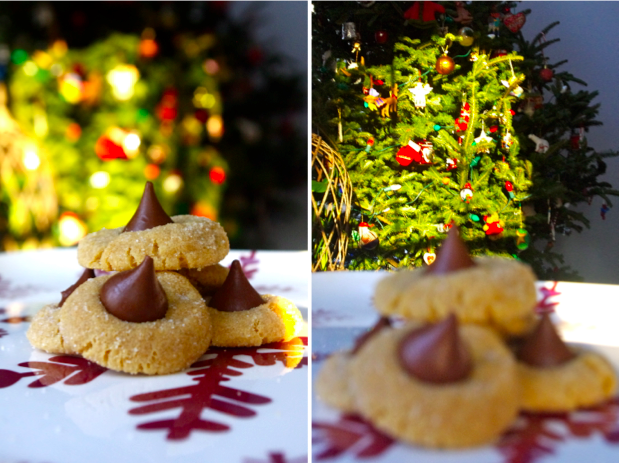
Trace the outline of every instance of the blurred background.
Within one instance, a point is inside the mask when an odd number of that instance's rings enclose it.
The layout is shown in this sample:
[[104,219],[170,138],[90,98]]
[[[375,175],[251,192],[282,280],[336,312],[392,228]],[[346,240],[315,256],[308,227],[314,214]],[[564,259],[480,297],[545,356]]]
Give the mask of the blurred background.
[[75,245],[87,232],[126,225],[138,205],[146,181],[153,181],[161,203],[169,215],[194,214],[220,221],[228,233],[233,249],[307,249],[307,2],[0,2],[0,251]]

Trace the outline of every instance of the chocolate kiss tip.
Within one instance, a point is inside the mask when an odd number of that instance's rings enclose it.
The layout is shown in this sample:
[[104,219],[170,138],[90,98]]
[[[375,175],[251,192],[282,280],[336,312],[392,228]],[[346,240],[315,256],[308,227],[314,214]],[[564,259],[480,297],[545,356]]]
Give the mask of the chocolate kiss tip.
[[152,257],[146,256],[141,264],[134,269],[115,274],[102,286],[100,296],[101,301],[107,311],[121,320],[138,323],[158,320],[165,317],[168,309],[168,302],[166,294],[158,280],[154,268]]
[[174,223],[164,210],[158,200],[152,182],[146,182],[144,192],[138,207],[128,224],[124,227],[123,232],[134,231],[140,231],[150,229],[159,226]]
[[401,365],[407,372],[421,381],[440,384],[453,383],[467,378],[472,369],[472,359],[469,351],[459,335],[457,319],[453,313],[444,320],[436,324],[427,325],[421,328],[412,331],[401,340],[398,349],[399,360]]
[[208,305],[213,308],[221,311],[230,312],[249,310],[263,304],[264,301],[258,292],[251,286],[244,273],[241,265],[239,261],[235,260],[232,264],[228,275],[222,286],[218,289],[212,297]]
[[529,365],[540,368],[558,366],[574,358],[575,355],[562,340],[558,334],[549,316],[546,312],[542,316],[538,324],[531,334],[526,338],[517,356],[520,361]]
[[68,297],[80,286],[87,280],[95,277],[94,269],[85,269],[82,274],[79,278],[75,283],[65,290],[60,293],[62,297],[58,305],[60,307],[62,307]]
[[426,269],[427,273],[440,275],[475,266],[475,262],[471,258],[465,244],[460,236],[460,229],[455,225],[448,233],[447,237],[439,248],[435,262]]

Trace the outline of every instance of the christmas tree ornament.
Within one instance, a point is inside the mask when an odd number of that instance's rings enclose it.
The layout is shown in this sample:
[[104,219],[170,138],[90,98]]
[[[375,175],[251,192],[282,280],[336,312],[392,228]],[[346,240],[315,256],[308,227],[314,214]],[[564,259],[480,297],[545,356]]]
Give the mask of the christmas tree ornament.
[[401,147],[396,154],[396,161],[401,165],[405,167],[410,165],[413,161],[413,159],[417,154],[410,145],[406,145]]
[[375,41],[379,44],[383,44],[387,42],[388,40],[388,35],[387,31],[383,30],[379,30],[375,32]]
[[398,87],[394,84],[391,90],[390,89],[390,94],[389,98],[384,99],[379,106],[381,117],[391,117],[391,113],[397,113],[397,101]]
[[502,148],[507,150],[512,146],[514,142],[510,132],[506,132],[504,136],[503,136],[501,140],[501,144]]
[[519,228],[516,232],[516,247],[520,250],[525,250],[529,247],[530,241],[530,236],[527,230],[523,228]]
[[356,39],[357,35],[355,23],[353,22],[344,22],[342,25],[342,40],[352,40]]
[[459,1],[455,2],[457,16],[453,18],[454,21],[463,25],[467,25],[473,22],[473,17],[471,13],[467,10],[465,8],[464,2]]
[[423,258],[424,262],[428,265],[431,265],[436,259],[436,254],[433,252],[427,251],[429,252],[424,253]]
[[468,102],[465,102],[462,106],[459,117],[455,119],[454,124],[455,122],[456,132],[465,132],[468,128],[470,117],[470,106]]
[[505,188],[508,193],[508,196],[511,198],[509,199],[514,199],[515,196],[513,192],[513,186],[512,182],[508,181],[506,181],[505,184]]
[[451,222],[446,224],[444,223],[438,224],[437,227],[437,231],[441,233],[447,233],[453,226],[453,222]]
[[447,186],[448,184],[449,186],[450,181],[451,181],[449,177],[445,177],[442,179],[442,183]]
[[446,161],[446,170],[449,171],[453,170],[457,168],[457,158],[447,158]]
[[467,203],[471,202],[470,201],[473,197],[473,190],[471,184],[467,182],[463,187],[460,192],[460,196],[462,200],[463,201]]
[[570,144],[572,149],[580,149],[581,145],[582,140],[583,142],[584,136],[584,130],[583,126],[578,128],[572,128],[570,139]]
[[376,248],[379,244],[379,239],[376,233],[369,228],[374,226],[369,224],[365,222],[360,222],[358,228],[360,246],[366,250],[372,250]]
[[501,14],[495,11],[493,11],[490,15],[488,19],[488,29],[490,38],[494,38],[500,29],[501,19]]
[[504,227],[504,222],[500,220],[497,213],[493,213],[485,216],[483,216],[484,223],[486,224],[482,227],[488,237],[496,237],[501,234],[504,230],[503,225]]
[[604,203],[601,208],[600,211],[601,216],[604,221],[606,218],[606,213],[609,212],[610,209],[607,204]]
[[508,29],[513,33],[517,33],[524,25],[526,21],[526,16],[523,12],[515,14],[508,14],[503,17],[503,22]]
[[420,82],[416,82],[412,87],[408,89],[413,95],[413,102],[416,108],[426,108],[426,96],[431,92],[433,88],[429,84]]
[[490,153],[491,144],[495,141],[490,137],[488,137],[486,133],[482,122],[482,128],[479,136],[476,138],[474,140],[477,152],[478,153]]
[[455,64],[454,60],[445,53],[443,53],[437,60],[435,68],[439,74],[443,75],[447,75],[453,72],[455,68]]
[[549,147],[549,143],[546,139],[542,139],[533,134],[531,134],[527,136],[530,139],[536,144],[535,151],[538,153],[545,153],[548,151]]
[[127,160],[128,156],[123,146],[123,142],[126,135],[126,132],[117,127],[113,127],[100,136],[95,145],[95,154],[103,161],[110,161],[116,159]]
[[419,143],[421,150],[422,157],[420,161],[418,161],[422,164],[428,164],[432,163],[433,153],[433,144],[427,140],[423,140],[423,141]]
[[436,14],[445,14],[445,8],[441,5],[437,3],[429,1],[416,1],[410,8],[405,11],[404,15],[404,19],[425,22],[429,22],[436,21]]
[[550,69],[545,66],[541,69],[539,73],[540,77],[543,81],[548,82],[552,81],[552,80],[554,76],[554,72]]
[[353,47],[351,51],[353,53],[355,53],[355,60],[357,63],[358,59],[358,55],[361,50],[361,43],[359,40],[355,40],[353,43]]
[[458,32],[458,36],[460,36],[461,37],[460,44],[465,47],[471,47],[474,42],[474,32],[472,28],[468,27],[462,27]]

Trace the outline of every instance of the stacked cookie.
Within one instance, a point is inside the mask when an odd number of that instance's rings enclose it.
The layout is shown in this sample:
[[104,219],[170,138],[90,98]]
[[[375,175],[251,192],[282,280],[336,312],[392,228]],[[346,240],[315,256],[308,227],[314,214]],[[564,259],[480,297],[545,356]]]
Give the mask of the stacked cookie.
[[[259,295],[247,280],[238,261],[234,261],[229,271],[218,263],[230,252],[227,235],[219,224],[206,218],[186,215],[169,217],[158,202],[152,184],[148,182],[137,210],[126,227],[100,231],[87,235],[78,245],[78,262],[87,269],[76,283],[63,292],[60,303],[47,305],[34,318],[26,335],[33,346],[51,353],[77,354],[108,368],[129,373],[164,374],[180,371],[193,363],[211,346],[259,346],[266,343],[289,340],[296,335],[302,324],[302,317],[298,309],[288,300],[273,295]],[[112,273],[96,277],[94,269]]]
[[[537,318],[533,309],[536,303],[535,277],[529,267],[516,261],[498,258],[470,258],[455,226],[440,249],[435,263],[426,268],[399,272],[382,279],[377,286],[374,301],[382,317],[374,327],[358,339],[352,350],[333,354],[325,363],[316,381],[316,393],[326,403],[347,413],[359,413],[384,432],[405,442],[436,448],[463,448],[491,442],[513,423],[519,411],[568,411],[597,404],[611,397],[617,389],[616,374],[610,364],[599,354],[566,345],[560,338],[547,314]],[[394,328],[391,316],[403,321]]]

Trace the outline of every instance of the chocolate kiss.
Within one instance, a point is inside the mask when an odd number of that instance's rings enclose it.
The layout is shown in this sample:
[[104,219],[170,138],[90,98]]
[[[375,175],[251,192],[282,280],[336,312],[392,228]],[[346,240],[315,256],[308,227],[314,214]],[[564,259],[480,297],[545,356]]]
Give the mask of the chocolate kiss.
[[85,269],[83,273],[75,283],[65,290],[61,292],[62,297],[58,305],[60,307],[62,307],[67,298],[82,284],[89,279],[95,277],[94,269]]
[[558,335],[548,314],[545,312],[534,330],[525,340],[517,356],[519,360],[529,365],[536,367],[551,367],[560,365],[572,359],[576,356],[566,345]]
[[447,237],[442,244],[437,253],[437,256],[433,264],[426,269],[427,273],[440,275],[471,267],[476,265],[469,255],[465,244],[459,236],[460,232],[455,225],[448,233]]
[[118,273],[112,276],[101,288],[100,299],[107,311],[121,320],[138,323],[158,320],[165,317],[168,307],[168,302],[166,294],[158,280],[155,273],[152,257],[146,256],[141,264],[134,269]]
[[150,229],[160,225],[164,225],[175,222],[165,213],[156,196],[152,182],[146,182],[145,190],[138,207],[132,218],[123,230],[123,232],[134,231],[140,231]]
[[257,291],[253,288],[247,279],[238,260],[233,260],[229,273],[221,287],[213,294],[208,306],[224,312],[231,312],[248,310],[263,304],[264,301]]
[[411,332],[400,341],[398,348],[398,352],[400,364],[408,373],[422,381],[441,384],[456,382],[467,378],[472,368],[472,359],[469,351],[459,336],[457,319],[453,313],[441,322],[425,326]]
[[357,353],[360,348],[372,337],[382,330],[384,328],[392,326],[389,317],[381,317],[374,325],[371,329],[362,334],[355,340],[355,344],[351,352],[353,355]]

